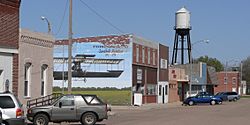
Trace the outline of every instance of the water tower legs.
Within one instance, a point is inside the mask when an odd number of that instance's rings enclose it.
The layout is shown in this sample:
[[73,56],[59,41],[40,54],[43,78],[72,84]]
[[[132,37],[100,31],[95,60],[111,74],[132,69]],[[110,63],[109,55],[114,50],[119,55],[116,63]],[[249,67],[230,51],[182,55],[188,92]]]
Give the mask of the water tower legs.
[[[180,59],[181,64],[184,64],[185,60],[185,50],[189,51],[188,52],[187,55],[188,53],[188,61],[190,64],[191,60],[191,43],[189,30],[176,30],[175,38],[174,43],[172,58],[172,65],[176,64],[177,63],[178,51],[179,50],[181,51],[180,55],[181,57],[181,61]],[[179,42],[181,42],[180,48],[179,46]],[[186,42],[186,46],[185,48],[185,44]]]

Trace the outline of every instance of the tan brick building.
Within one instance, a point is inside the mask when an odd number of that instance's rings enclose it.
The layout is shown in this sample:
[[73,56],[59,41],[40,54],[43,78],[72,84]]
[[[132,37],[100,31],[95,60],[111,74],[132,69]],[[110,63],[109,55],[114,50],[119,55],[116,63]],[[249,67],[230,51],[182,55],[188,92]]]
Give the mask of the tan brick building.
[[189,82],[188,75],[186,75],[186,73],[185,69],[174,67],[170,67],[169,70],[169,100],[170,104],[172,102],[177,102],[182,100],[182,94],[180,90],[178,90],[182,84],[187,84]]
[[18,90],[18,96],[20,100],[24,105],[28,99],[31,99],[52,94],[53,76],[53,47],[55,39],[54,39],[52,35],[45,33],[33,32],[25,29],[21,29],[20,31],[19,50],[19,76],[18,83],[19,81]]

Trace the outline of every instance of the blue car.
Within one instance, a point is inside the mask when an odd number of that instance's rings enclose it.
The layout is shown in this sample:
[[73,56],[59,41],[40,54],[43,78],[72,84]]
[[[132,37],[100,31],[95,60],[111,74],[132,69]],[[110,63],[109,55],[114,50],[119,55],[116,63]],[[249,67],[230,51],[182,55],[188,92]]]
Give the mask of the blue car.
[[195,96],[194,97],[190,97],[186,98],[183,102],[184,105],[190,105],[190,106],[201,103],[210,103],[210,105],[221,104],[222,104],[222,99],[217,97],[215,97],[212,95],[205,92],[200,92],[202,93],[199,93]]

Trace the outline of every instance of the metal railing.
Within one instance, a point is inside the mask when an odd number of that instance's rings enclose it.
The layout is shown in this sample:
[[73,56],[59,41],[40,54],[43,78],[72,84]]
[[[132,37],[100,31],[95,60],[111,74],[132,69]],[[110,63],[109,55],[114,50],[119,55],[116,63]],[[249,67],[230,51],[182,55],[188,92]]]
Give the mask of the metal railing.
[[53,94],[42,97],[37,98],[33,99],[27,101],[27,108],[35,107],[40,106],[49,105],[51,104],[63,95],[62,93],[53,93]]

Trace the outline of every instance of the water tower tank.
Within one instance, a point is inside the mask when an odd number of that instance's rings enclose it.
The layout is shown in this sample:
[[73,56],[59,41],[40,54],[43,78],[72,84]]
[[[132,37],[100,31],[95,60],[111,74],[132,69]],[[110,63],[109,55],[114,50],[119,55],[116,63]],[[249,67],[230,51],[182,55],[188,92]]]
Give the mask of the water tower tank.
[[190,12],[184,7],[182,8],[176,12],[176,21],[175,23],[176,29],[191,29],[190,20]]

